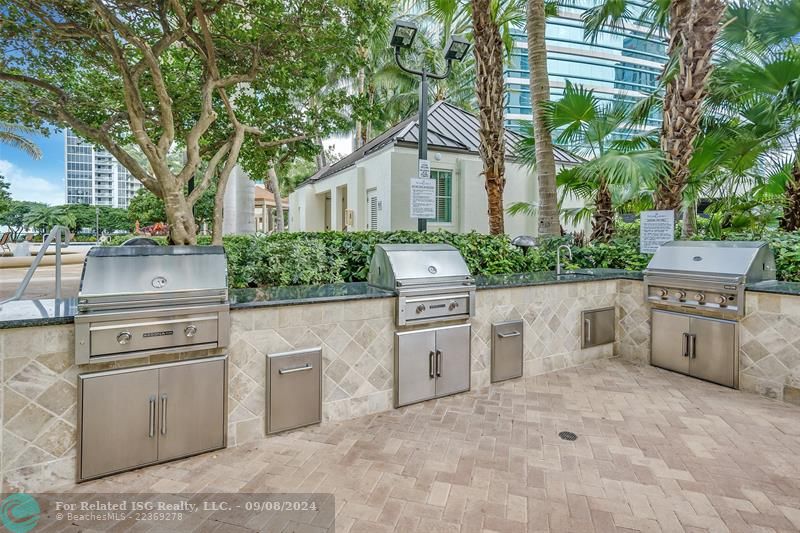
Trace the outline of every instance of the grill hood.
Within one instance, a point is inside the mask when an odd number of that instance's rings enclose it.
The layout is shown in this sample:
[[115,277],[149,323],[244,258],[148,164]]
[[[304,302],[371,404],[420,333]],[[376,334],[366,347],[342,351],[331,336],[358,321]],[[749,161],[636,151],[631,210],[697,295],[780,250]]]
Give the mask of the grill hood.
[[86,257],[82,274],[78,302],[79,312],[96,307],[109,308],[117,304],[128,307],[132,306],[197,303],[190,300],[199,298],[206,303],[227,302],[227,264],[223,248],[219,246],[131,246],[127,247],[96,247],[90,250]]
[[660,246],[648,265],[645,274],[672,275],[699,277],[714,277],[735,279],[739,283],[752,283],[775,278],[775,262],[773,254],[766,242],[756,241],[673,241]]
[[444,284],[452,284],[473,285],[474,281],[460,252],[455,247],[445,244],[378,244],[375,249],[371,263],[368,280],[370,284],[384,289],[395,290],[402,287],[426,285],[433,286]]

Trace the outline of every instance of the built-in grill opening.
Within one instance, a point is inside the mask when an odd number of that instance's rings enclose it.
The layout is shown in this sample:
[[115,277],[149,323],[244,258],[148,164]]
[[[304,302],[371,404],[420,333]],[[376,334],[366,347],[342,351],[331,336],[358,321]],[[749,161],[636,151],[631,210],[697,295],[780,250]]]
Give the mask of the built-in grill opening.
[[222,246],[128,246],[124,247],[95,247],[87,253],[82,274],[75,321],[76,363],[81,364],[144,356],[159,353],[221,348],[227,346],[229,338],[229,305],[227,283],[227,263]]
[[461,254],[455,247],[445,244],[378,244],[372,258],[368,280],[371,285],[396,292],[398,296],[396,317],[398,325],[421,324],[445,320],[464,319],[474,315],[475,297],[475,282]]

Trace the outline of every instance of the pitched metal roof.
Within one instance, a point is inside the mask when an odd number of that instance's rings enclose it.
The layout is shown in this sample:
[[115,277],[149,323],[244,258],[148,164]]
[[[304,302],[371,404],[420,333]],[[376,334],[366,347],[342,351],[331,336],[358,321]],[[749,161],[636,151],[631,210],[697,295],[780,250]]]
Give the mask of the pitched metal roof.
[[[479,154],[479,118],[465,110],[439,100],[428,109],[428,144],[430,149],[439,149],[459,151]],[[320,170],[305,181],[300,186],[315,182],[334,175],[354,165],[360,160],[390,144],[417,145],[419,136],[419,127],[417,116],[415,115],[402,121],[340,160]],[[562,164],[580,164],[584,159],[558,147],[554,147],[555,162]],[[518,133],[505,129],[506,157],[513,157],[517,143],[524,138]]]

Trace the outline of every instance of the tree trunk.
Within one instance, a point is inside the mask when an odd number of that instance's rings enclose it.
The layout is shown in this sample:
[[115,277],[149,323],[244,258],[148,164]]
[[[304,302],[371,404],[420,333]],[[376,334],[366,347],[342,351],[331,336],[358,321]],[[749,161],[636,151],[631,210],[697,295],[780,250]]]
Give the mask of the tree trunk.
[[800,230],[800,159],[796,159],[792,172],[791,180],[786,183],[785,193],[785,204],[783,214],[780,223],[781,230],[790,231],[795,231]]
[[320,151],[316,156],[316,160],[317,170],[321,170],[323,168],[327,166],[327,160],[325,152],[325,148],[322,139],[319,137],[314,137],[314,144],[320,147]]
[[480,144],[479,149],[483,163],[483,171],[487,193],[489,228],[490,234],[496,235],[504,233],[504,220],[503,193],[505,182],[504,171],[505,144],[504,113],[503,43],[500,30],[492,16],[492,0],[472,0],[472,20],[474,36],[474,54],[476,62],[476,90],[479,108],[479,130]]
[[175,245],[192,245],[196,244],[197,229],[191,206],[186,197],[181,186],[176,183],[170,190],[163,189],[163,200],[169,228],[169,243]]
[[277,232],[285,232],[285,224],[282,206],[282,199],[280,191],[279,181],[277,173],[273,164],[268,167],[269,189],[273,194],[276,205],[276,228]]
[[689,239],[695,235],[697,223],[696,219],[697,213],[697,203],[693,200],[685,203],[682,215],[682,224],[681,239]]
[[[354,138],[354,150],[360,148],[365,143],[364,138],[366,133],[363,122],[360,119],[356,121],[356,130]],[[357,92],[359,96],[363,96],[365,89],[365,83],[366,75],[363,67],[359,69],[357,76]]]
[[550,99],[550,93],[545,35],[545,0],[527,0],[526,26],[528,42],[528,54],[530,70],[530,85],[536,155],[536,170],[538,181],[539,199],[538,222],[538,235],[543,236],[559,236],[560,232],[556,182],[556,172],[552,136],[546,125],[544,104]]
[[614,225],[614,214],[611,193],[604,178],[599,184],[598,189],[595,195],[595,209],[593,214],[592,227],[592,232],[590,236],[590,241],[595,242],[608,242],[613,236],[615,230]]
[[723,0],[672,0],[670,7],[670,33],[669,58],[677,58],[678,71],[667,84],[664,102],[663,122],[661,134],[661,146],[667,160],[669,174],[666,180],[661,182],[655,192],[655,208],[662,210],[678,210],[682,204],[682,194],[689,176],[689,165],[693,154],[694,142],[699,132],[699,123],[702,116],[702,106],[707,94],[707,83],[713,69],[712,60],[714,42],[720,28],[720,22],[727,5]]

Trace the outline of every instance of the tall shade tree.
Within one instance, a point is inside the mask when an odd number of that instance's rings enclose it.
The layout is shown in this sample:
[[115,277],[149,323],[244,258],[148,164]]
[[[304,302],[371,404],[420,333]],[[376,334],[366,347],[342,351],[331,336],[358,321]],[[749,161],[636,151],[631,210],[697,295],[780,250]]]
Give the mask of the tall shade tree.
[[552,137],[546,121],[547,103],[550,98],[550,88],[547,61],[547,54],[545,34],[546,24],[546,13],[545,0],[528,0],[526,22],[530,76],[531,103],[533,112],[533,125],[535,144],[536,171],[538,180],[539,199],[538,212],[538,234],[542,236],[560,235],[560,229],[556,177],[556,168]]
[[[297,133],[281,129],[282,115],[271,116],[268,124],[248,123],[243,118],[247,106],[263,106],[290,93],[298,99],[317,93],[325,80],[318,74],[334,63],[344,70],[355,67],[354,45],[366,22],[385,13],[380,0],[299,0],[291,3],[274,0],[172,0],[168,2],[99,0],[0,0],[3,22],[0,27],[0,121],[15,117],[28,126],[40,127],[45,123],[71,128],[79,135],[106,148],[149,190],[164,201],[172,243],[195,244],[197,227],[191,210],[206,190],[216,183],[214,243],[221,243],[223,194],[247,136],[278,147]],[[177,173],[169,168],[167,157],[174,144],[186,151],[182,167]],[[148,169],[123,149],[128,143],[137,145],[147,158]],[[196,188],[188,193],[186,184],[196,177]]]
[[476,88],[479,110],[479,151],[482,159],[487,197],[489,230],[491,234],[504,234],[504,225],[503,191],[505,184],[505,150],[503,58],[504,46],[499,26],[493,14],[493,9],[496,3],[491,0],[471,0],[472,24],[473,32],[476,81]]

